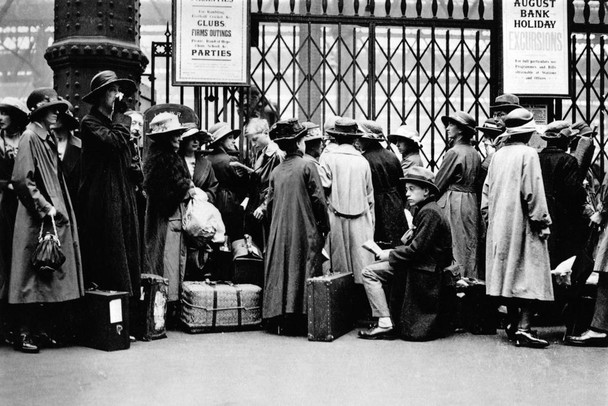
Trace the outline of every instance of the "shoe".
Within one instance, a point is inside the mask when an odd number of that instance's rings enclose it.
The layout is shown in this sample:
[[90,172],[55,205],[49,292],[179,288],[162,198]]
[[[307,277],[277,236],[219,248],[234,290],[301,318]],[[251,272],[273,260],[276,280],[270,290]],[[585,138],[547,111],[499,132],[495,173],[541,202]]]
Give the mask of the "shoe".
[[591,330],[587,330],[582,334],[578,336],[567,336],[564,341],[566,345],[585,347],[608,347],[608,334],[605,334],[601,337],[595,337],[591,335]]
[[516,338],[515,335],[518,329],[517,330],[517,325],[512,324],[508,324],[505,329],[505,332],[509,341],[515,341]]
[[359,331],[358,336],[359,338],[372,340],[381,339],[391,340],[396,338],[393,327],[380,327],[376,325],[367,330],[363,331]]
[[15,343],[15,349],[24,353],[39,353],[39,347],[35,344],[30,335],[26,333],[22,333],[18,338]]
[[38,334],[37,338],[38,346],[41,348],[58,348],[63,347],[61,343],[55,339],[51,337],[46,333],[42,332]]
[[542,348],[549,346],[549,342],[538,337],[535,331],[531,330],[524,330],[520,329],[514,334],[515,340],[515,345],[519,347]]

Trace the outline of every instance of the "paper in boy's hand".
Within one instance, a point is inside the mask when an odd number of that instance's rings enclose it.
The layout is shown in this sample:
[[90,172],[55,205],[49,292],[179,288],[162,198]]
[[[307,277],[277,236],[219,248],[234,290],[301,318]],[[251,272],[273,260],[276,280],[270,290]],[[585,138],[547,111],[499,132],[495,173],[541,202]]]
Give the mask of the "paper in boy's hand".
[[372,240],[368,240],[362,244],[362,247],[372,253],[377,257],[381,254],[383,250]]

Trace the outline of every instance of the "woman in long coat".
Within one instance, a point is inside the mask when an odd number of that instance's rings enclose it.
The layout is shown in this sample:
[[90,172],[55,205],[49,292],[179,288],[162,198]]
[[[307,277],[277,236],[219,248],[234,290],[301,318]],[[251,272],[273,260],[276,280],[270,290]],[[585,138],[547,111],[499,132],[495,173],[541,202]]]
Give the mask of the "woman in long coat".
[[478,275],[477,265],[478,257],[479,225],[479,211],[477,195],[476,191],[481,163],[481,158],[470,142],[472,137],[475,133],[475,121],[470,115],[462,111],[458,111],[449,116],[442,116],[442,122],[446,127],[451,147],[446,153],[436,178],[436,183],[441,193],[437,203],[444,211],[450,223],[452,238],[454,259],[461,265],[464,271],[464,276],[484,279],[484,275]]
[[[15,343],[16,349],[26,352],[38,352],[38,344],[34,337],[35,333],[47,339],[39,344],[47,344],[55,341],[41,332],[41,321],[61,315],[60,308],[50,307],[53,312],[44,311],[38,304],[59,303],[77,299],[84,295],[84,288],[76,219],[59,162],[56,139],[50,133],[51,126],[56,122],[58,113],[67,109],[67,105],[58,99],[56,92],[52,89],[39,89],[32,92],[27,101],[28,106],[31,111],[31,122],[27,127],[21,138],[12,178],[12,183],[19,199],[13,243],[13,252],[9,290],[9,303],[16,305],[16,316],[20,330],[19,338]],[[50,217],[54,217],[62,252],[66,259],[60,269],[49,275],[40,274],[32,265],[32,259],[42,225],[45,230],[52,230]]]
[[408,227],[404,212],[405,189],[400,179],[403,175],[400,162],[395,154],[384,148],[380,143],[382,139],[382,129],[374,122],[367,121],[360,124],[364,129],[369,130],[359,139],[363,151],[362,155],[368,162],[370,166],[374,195],[375,222],[374,241],[381,243],[388,247],[394,247],[401,244],[400,238],[407,231]]
[[163,276],[169,280],[169,302],[175,302],[179,300],[180,287],[185,275],[187,251],[182,231],[182,218],[186,208],[185,203],[193,195],[194,186],[184,160],[177,152],[179,147],[179,137],[187,129],[181,126],[176,114],[165,112],[157,115],[150,123],[151,132],[147,135],[154,141],[150,146],[149,152],[144,165],[144,188],[148,197],[146,213],[144,237],[145,243],[145,267],[151,273]]
[[539,348],[549,346],[548,342],[537,337],[530,327],[535,301],[553,301],[553,291],[549,256],[546,239],[549,235],[549,228],[551,221],[546,200],[538,154],[534,149],[525,145],[535,130],[533,114],[522,108],[511,111],[505,118],[505,124],[507,128],[507,138],[503,147],[494,154],[483,188],[481,211],[487,224],[486,247],[486,291],[488,295],[506,299],[510,322],[507,332],[509,339],[515,341],[517,345]]
[[[328,230],[327,206],[319,174],[314,164],[302,158],[305,148],[304,136],[307,130],[296,119],[277,122],[270,133],[287,154],[285,160],[275,168],[271,175],[270,182],[267,212],[271,219],[271,223],[265,262],[265,284],[263,308],[263,319],[271,319],[280,316],[293,316],[297,318],[307,313],[305,289],[306,279],[322,274],[322,251],[325,235]],[[306,321],[302,319],[299,327],[306,327]]]
[[9,343],[13,341],[13,335],[10,311],[8,304],[8,280],[10,273],[14,224],[18,205],[18,200],[11,182],[11,178],[20,138],[28,122],[28,111],[26,105],[18,99],[9,97],[0,101],[0,342],[5,340]]
[[[91,92],[83,97],[83,101],[92,104],[90,112],[82,119],[81,126],[82,153],[81,182],[79,193],[79,207],[81,222],[80,232],[83,236],[82,251],[86,285],[96,284],[100,289],[122,291],[139,296],[141,267],[141,252],[135,190],[136,176],[141,176],[141,172],[134,173],[132,165],[135,154],[130,139],[130,118],[122,113],[127,107],[118,98],[119,88],[126,94],[134,92],[136,88],[135,82],[125,79],[118,79],[113,71],[102,71],[93,77],[91,84]],[[130,305],[132,309],[136,301],[131,301]]]

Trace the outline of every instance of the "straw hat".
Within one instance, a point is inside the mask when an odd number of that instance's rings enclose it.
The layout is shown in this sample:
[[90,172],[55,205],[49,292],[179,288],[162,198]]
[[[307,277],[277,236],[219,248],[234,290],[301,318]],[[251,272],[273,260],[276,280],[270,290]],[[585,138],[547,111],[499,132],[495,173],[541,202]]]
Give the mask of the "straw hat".
[[363,134],[355,120],[348,118],[338,118],[335,122],[334,127],[325,131],[332,136],[352,137],[355,138],[361,137]]
[[28,113],[29,115],[28,106],[19,99],[12,97],[4,97],[0,102],[0,110],[4,111],[8,114],[18,127],[22,126],[26,124],[28,120]]
[[447,127],[449,123],[453,123],[462,129],[470,133],[475,134],[476,123],[475,119],[467,113],[463,111],[456,111],[447,116],[442,116],[441,119],[442,123]]
[[506,135],[530,134],[534,133],[537,129],[534,119],[533,113],[525,109],[520,107],[513,110],[505,116],[504,121],[506,128]]
[[360,137],[363,138],[378,141],[384,140],[382,127],[376,121],[370,120],[363,120],[359,122],[359,125],[364,134]]
[[422,146],[421,142],[421,138],[418,132],[414,129],[406,125],[400,125],[395,131],[388,135],[388,140],[393,143],[396,143],[398,140],[403,139],[412,141],[420,147]]
[[280,141],[297,140],[300,136],[304,135],[307,130],[307,128],[300,123],[296,118],[290,118],[292,119],[281,120],[274,124],[270,130],[270,138],[276,142]]
[[147,134],[152,140],[157,141],[163,138],[176,135],[180,135],[189,129],[180,123],[178,116],[176,114],[168,112],[161,112],[152,119],[149,124],[150,132]]
[[323,135],[320,129],[320,126],[314,123],[310,122],[307,121],[307,122],[300,123],[306,128],[307,132],[305,139],[306,142],[316,140],[323,139]]
[[544,134],[541,135],[541,138],[548,140],[555,140],[565,138],[569,138],[573,136],[573,133],[570,128],[570,123],[566,121],[562,120],[557,120],[547,125]]
[[217,122],[207,130],[211,138],[209,142],[209,147],[214,146],[229,135],[237,136],[240,134],[240,130],[236,129],[232,129],[228,123],[224,122]]

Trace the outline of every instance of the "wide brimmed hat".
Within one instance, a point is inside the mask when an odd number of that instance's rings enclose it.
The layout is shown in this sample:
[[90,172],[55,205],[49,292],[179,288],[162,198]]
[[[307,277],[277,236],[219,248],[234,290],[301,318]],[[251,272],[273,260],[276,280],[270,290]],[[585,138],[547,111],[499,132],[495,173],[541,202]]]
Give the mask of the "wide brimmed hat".
[[90,83],[90,92],[81,98],[83,101],[90,104],[94,103],[98,95],[105,91],[107,87],[114,84],[118,85],[122,92],[127,96],[135,92],[137,88],[135,82],[129,79],[119,79],[114,71],[106,70],[98,73],[93,77]]
[[490,106],[490,112],[501,111],[508,113],[515,109],[523,107],[519,103],[519,99],[516,95],[510,94],[503,94],[495,97],[495,104]]
[[363,120],[359,122],[360,129],[364,132],[361,138],[363,138],[378,141],[384,140],[383,130],[380,124],[375,121],[371,120]]
[[79,121],[73,114],[74,108],[72,104],[68,101],[59,97],[63,100],[68,104],[68,109],[64,112],[59,115],[57,119],[60,119],[63,124],[64,128],[68,130],[73,130],[78,129],[80,125]]
[[181,124],[177,115],[169,112],[161,112],[150,121],[149,126],[150,131],[147,134],[152,140],[157,141],[164,138],[176,135],[180,135],[189,128]]
[[307,128],[300,123],[296,118],[290,118],[292,119],[281,120],[275,123],[270,130],[270,138],[276,142],[292,140],[296,140],[306,134]]
[[215,145],[225,138],[230,135],[237,136],[240,134],[240,130],[236,129],[232,129],[228,123],[224,122],[218,122],[211,126],[208,130],[211,138],[209,142],[209,146],[213,146]]
[[51,88],[39,88],[41,89],[36,89],[29,95],[26,103],[27,107],[30,112],[30,120],[34,120],[44,111],[51,108],[55,108],[61,113],[66,112],[69,106],[66,101],[58,97],[58,96],[55,90]]
[[404,176],[400,179],[406,182],[414,183],[422,186],[427,187],[431,190],[433,194],[437,195],[439,194],[439,190],[435,184],[435,176],[432,171],[426,168],[419,166],[414,166],[407,169]]
[[518,108],[505,115],[504,122],[507,129],[506,132],[507,136],[522,134],[531,134],[538,130],[537,129],[533,113],[523,108]]
[[352,137],[357,138],[362,136],[363,134],[355,120],[348,118],[338,118],[335,122],[334,127],[325,131],[330,135],[336,137],[336,136],[345,137]]
[[577,122],[571,126],[572,134],[574,136],[591,137],[597,134],[597,131],[592,129],[587,123],[583,121],[578,121],[580,122]]
[[472,116],[467,113],[463,111],[457,111],[447,116],[442,116],[441,119],[442,123],[447,127],[449,123],[453,123],[462,129],[470,133],[475,134],[476,121]]
[[306,129],[307,133],[305,136],[305,140],[306,142],[316,140],[323,139],[323,135],[320,129],[320,126],[314,123],[306,121],[301,123]]
[[555,140],[572,137],[573,133],[570,129],[570,123],[564,120],[557,120],[547,125],[544,132],[540,137],[546,140]]
[[475,129],[482,132],[486,138],[494,139],[496,137],[502,134],[506,131],[506,127],[504,123],[500,120],[495,119],[493,118],[489,118],[484,122],[483,126],[477,126]]
[[0,102],[0,109],[6,112],[11,118],[17,126],[22,126],[26,124],[28,120],[28,113],[29,115],[28,106],[19,99],[12,97],[4,97]]
[[185,140],[188,138],[193,137],[197,138],[201,144],[209,142],[212,138],[208,131],[204,129],[200,129],[193,123],[188,123],[183,125],[188,128],[185,132],[180,135],[180,140]]
[[418,132],[414,129],[406,125],[401,125],[393,132],[388,135],[388,140],[393,143],[395,143],[399,140],[407,140],[411,141],[415,143],[420,147],[422,146],[421,142],[421,138]]

